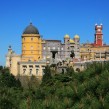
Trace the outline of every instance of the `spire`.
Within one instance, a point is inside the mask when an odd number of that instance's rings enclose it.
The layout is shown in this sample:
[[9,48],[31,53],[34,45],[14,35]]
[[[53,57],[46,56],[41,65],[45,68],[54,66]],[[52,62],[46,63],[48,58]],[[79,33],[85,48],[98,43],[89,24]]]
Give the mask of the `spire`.
[[30,25],[32,25],[32,21],[30,17]]
[[30,25],[32,25],[32,22],[30,22]]

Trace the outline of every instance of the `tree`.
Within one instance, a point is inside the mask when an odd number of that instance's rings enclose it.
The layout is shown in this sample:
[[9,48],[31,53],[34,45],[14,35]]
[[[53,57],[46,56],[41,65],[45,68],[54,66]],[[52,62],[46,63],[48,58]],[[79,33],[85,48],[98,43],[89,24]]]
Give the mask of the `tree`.
[[66,70],[68,75],[71,76],[74,72],[74,71],[73,67],[68,67]]
[[46,66],[44,70],[44,74],[42,79],[42,83],[44,83],[48,81],[52,78],[51,74],[51,70],[49,66]]
[[21,84],[19,80],[16,80],[16,79],[13,75],[8,72],[4,72],[0,73],[0,87],[21,87]]
[[3,69],[3,66],[0,66],[0,71],[4,70]]

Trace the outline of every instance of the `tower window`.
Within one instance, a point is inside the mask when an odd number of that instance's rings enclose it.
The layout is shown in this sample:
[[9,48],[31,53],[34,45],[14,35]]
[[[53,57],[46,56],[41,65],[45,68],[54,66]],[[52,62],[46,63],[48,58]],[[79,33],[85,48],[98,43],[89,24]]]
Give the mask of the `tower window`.
[[33,38],[31,38],[31,41],[33,41]]
[[24,48],[25,50],[25,45]]
[[31,49],[33,49],[33,46],[31,46]]
[[24,40],[25,42],[25,38],[23,38]]

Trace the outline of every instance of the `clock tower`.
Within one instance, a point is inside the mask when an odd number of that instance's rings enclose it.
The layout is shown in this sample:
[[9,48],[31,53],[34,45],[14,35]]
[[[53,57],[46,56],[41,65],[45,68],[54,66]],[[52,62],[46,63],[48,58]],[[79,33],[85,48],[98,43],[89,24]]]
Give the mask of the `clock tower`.
[[94,46],[103,46],[103,36],[102,31],[103,27],[102,24],[98,25],[96,23],[95,28],[95,39]]

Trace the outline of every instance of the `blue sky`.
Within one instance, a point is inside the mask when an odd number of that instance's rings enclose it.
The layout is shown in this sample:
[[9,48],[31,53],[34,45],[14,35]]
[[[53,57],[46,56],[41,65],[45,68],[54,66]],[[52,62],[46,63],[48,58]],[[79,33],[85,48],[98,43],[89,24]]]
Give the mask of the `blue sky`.
[[63,40],[63,38],[65,34],[69,34],[72,39],[76,33],[80,36],[80,42],[82,43],[87,41],[92,42],[94,41],[94,32],[95,34],[94,27],[95,23],[99,24],[102,23],[103,25],[104,42],[108,44],[109,44],[109,1],[107,0],[0,0],[0,65],[5,65],[5,55],[7,52],[8,46],[11,45],[13,49],[16,53],[21,54],[21,37],[22,33],[27,25],[32,21],[32,22],[38,29],[40,33],[43,37],[45,39],[54,39]]

